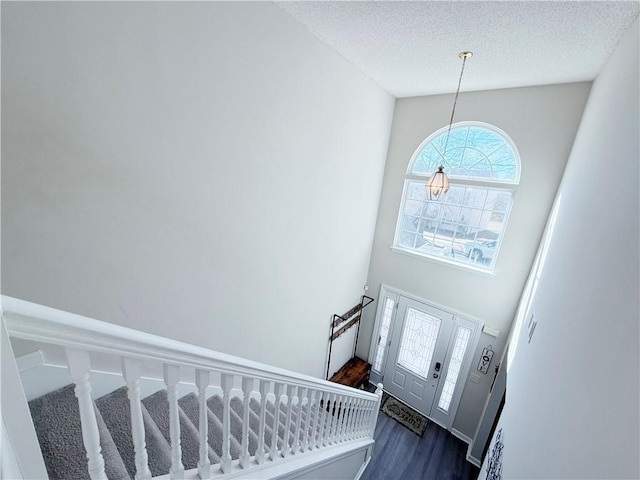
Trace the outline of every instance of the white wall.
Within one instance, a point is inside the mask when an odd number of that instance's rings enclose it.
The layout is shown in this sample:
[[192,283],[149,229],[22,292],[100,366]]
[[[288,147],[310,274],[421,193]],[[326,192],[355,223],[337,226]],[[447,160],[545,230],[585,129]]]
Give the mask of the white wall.
[[394,100],[272,3],[182,2],[2,3],[2,293],[24,299],[322,377],[332,313],[342,313],[359,301],[366,279]]
[[[380,284],[384,283],[481,320],[500,331],[498,339],[482,334],[472,362],[472,371],[477,365],[482,348],[492,345],[495,353],[487,375],[482,375],[479,383],[467,382],[454,424],[455,429],[473,438],[493,377],[493,365],[501,356],[521,291],[529,271],[587,99],[590,83],[570,84],[464,93],[460,95],[456,111],[456,121],[480,121],[495,125],[512,138],[519,151],[522,163],[521,176],[503,243],[495,268],[495,275],[489,275],[391,251],[406,169],[415,150],[425,138],[448,122],[454,95],[445,95],[400,99],[396,104],[368,281],[372,293],[377,296]],[[363,323],[359,348],[362,355],[366,355],[372,332],[374,309],[370,309]],[[465,75],[473,76],[473,66],[470,62]]]
[[640,352],[639,265],[639,130],[639,24],[636,20],[594,83],[560,189],[562,196],[555,229],[532,309],[537,326],[530,344],[526,342],[526,327],[521,334],[519,346],[508,374],[506,405],[501,418],[505,438],[503,478],[516,479],[544,478],[555,479],[567,478],[640,479],[639,456]]

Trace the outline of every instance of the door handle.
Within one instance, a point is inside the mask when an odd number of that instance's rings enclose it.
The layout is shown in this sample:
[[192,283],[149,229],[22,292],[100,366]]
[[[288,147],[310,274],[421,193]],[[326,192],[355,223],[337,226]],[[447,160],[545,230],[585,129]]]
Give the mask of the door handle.
[[441,368],[441,364],[440,362],[436,362],[434,370],[437,372],[439,372]]

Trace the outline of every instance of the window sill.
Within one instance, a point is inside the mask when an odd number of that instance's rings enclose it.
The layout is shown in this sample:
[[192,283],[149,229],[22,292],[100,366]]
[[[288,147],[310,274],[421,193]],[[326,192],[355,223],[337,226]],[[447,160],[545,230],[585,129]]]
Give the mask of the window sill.
[[447,265],[467,272],[474,272],[489,277],[495,277],[495,271],[480,268],[451,261],[446,258],[437,257],[419,253],[411,250],[391,245],[390,249],[394,252],[420,259]]

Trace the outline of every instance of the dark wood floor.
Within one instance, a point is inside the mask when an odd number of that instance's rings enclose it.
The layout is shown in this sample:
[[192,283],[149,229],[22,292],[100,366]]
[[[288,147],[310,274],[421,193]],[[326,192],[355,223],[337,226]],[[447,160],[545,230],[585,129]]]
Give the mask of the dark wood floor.
[[449,432],[430,421],[422,437],[418,436],[380,411],[374,437],[376,442],[373,455],[370,463],[361,478],[363,480],[474,480],[478,477],[479,469],[466,461],[467,444],[455,437]]

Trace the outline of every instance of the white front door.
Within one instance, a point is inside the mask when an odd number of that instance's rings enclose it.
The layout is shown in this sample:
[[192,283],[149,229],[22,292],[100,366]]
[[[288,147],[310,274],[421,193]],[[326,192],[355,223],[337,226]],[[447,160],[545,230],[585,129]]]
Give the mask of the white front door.
[[449,341],[454,324],[452,315],[408,298],[401,297],[395,323],[393,327],[386,370],[384,374],[384,388],[391,394],[415,409],[428,415],[431,411],[434,400],[441,378]]

